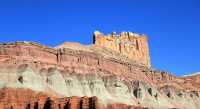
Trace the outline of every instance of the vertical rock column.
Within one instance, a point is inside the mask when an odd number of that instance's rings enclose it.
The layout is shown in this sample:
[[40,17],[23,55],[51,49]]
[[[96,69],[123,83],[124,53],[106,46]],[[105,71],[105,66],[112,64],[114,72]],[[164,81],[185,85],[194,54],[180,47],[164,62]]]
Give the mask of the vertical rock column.
[[89,98],[87,97],[82,97],[81,104],[80,102],[81,108],[82,109],[89,109],[89,105],[90,107],[89,102]]
[[74,96],[70,98],[69,105],[69,109],[80,109],[80,99],[81,98],[77,97]]

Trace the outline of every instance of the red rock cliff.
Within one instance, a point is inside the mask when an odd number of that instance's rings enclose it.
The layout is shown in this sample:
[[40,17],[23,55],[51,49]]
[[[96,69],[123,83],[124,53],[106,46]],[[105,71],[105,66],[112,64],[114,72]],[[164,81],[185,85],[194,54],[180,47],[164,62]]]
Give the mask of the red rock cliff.
[[153,69],[150,67],[150,62],[147,41],[147,37],[141,37],[136,34],[124,32],[119,37],[114,33],[110,36],[103,37],[105,36],[100,33],[95,33],[94,40],[95,45],[86,46],[76,43],[65,43],[55,48],[52,48],[31,42],[20,42],[0,44],[0,109],[135,109],[132,105],[153,108],[173,108],[177,107],[183,109],[199,109],[200,98],[199,83],[199,77],[185,78],[178,78],[166,72]]
[[144,109],[140,107],[129,106],[124,104],[111,104],[107,106],[103,106],[105,105],[99,103],[97,97],[76,97],[76,96],[61,98],[57,98],[54,96],[50,95],[40,92],[35,92],[29,89],[19,89],[5,88],[0,90],[0,109]]
[[129,58],[145,65],[150,66],[151,66],[150,62],[149,51],[147,37],[145,35],[141,35],[130,32],[123,32],[119,35],[118,35],[114,32],[113,31],[112,35],[105,35],[101,33],[96,31],[95,33],[94,31],[94,39],[93,43],[97,46],[105,47],[120,53]]

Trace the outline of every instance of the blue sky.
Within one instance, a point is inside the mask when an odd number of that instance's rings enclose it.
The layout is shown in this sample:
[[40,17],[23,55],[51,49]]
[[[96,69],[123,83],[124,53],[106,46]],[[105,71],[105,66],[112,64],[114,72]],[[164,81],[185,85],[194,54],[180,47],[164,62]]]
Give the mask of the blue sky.
[[83,44],[88,44],[92,43],[92,34],[95,29],[106,33],[125,31],[130,31],[147,34],[149,38],[150,52],[152,64],[155,68],[172,72],[178,76],[195,72],[200,71],[200,48],[199,44],[200,40],[200,0],[128,0],[0,0],[0,42],[8,42],[20,40],[34,41],[51,46],[55,46],[66,41],[79,42]]

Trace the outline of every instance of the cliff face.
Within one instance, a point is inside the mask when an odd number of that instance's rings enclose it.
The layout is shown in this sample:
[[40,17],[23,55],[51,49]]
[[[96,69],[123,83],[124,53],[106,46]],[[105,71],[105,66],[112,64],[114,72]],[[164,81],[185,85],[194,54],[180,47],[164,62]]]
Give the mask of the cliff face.
[[119,35],[118,35],[114,32],[110,35],[104,35],[104,34],[97,31],[95,32],[94,33],[94,39],[93,43],[97,46],[105,47],[124,55],[133,60],[139,63],[141,63],[145,65],[150,67],[151,65],[150,61],[149,52],[147,36],[143,35],[135,34],[137,33],[127,32],[123,32]]
[[[159,109],[177,108],[184,109],[199,109],[200,98],[199,96],[200,92],[196,82],[187,81],[190,79],[188,78],[178,78],[164,71],[155,70],[146,65],[142,64],[131,58],[127,58],[122,54],[111,49],[96,45],[86,46],[76,43],[65,43],[54,48],[53,48],[30,42],[17,42],[13,43],[0,44],[0,94],[1,92],[0,101],[1,109],[30,109],[55,109],[128,109],[132,109],[144,107]],[[186,82],[193,85],[182,85]],[[48,105],[45,108],[46,101]],[[36,102],[38,105],[34,108]]]
[[97,97],[85,97],[87,96],[82,97],[74,96],[70,97],[58,98],[49,94],[40,92],[35,92],[29,89],[22,89],[24,88],[16,89],[8,88],[4,88],[0,90],[0,109],[145,109],[141,107],[131,106],[130,106],[123,104],[110,104],[106,107],[100,103],[99,102]]
[[37,93],[29,89],[17,89],[5,88],[0,91],[1,95],[1,103],[0,105],[1,109],[41,109],[93,109],[94,107],[97,109],[105,109],[105,107],[101,106],[98,102],[98,101],[97,97],[80,97],[72,96],[74,97],[56,98],[55,96],[51,96],[44,93]]

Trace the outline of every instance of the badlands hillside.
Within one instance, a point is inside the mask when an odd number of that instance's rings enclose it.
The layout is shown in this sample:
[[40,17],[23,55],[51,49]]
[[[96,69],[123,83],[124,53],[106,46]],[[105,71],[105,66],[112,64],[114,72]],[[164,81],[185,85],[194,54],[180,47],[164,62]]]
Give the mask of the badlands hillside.
[[114,32],[110,35],[105,35],[97,31],[93,35],[93,44],[87,46],[76,43],[66,42],[53,48],[32,42],[24,42],[2,43],[0,45],[0,109],[200,109],[200,75],[187,76],[180,78],[167,72],[152,68],[149,54],[148,39],[146,35],[129,32],[123,32],[119,35]]

